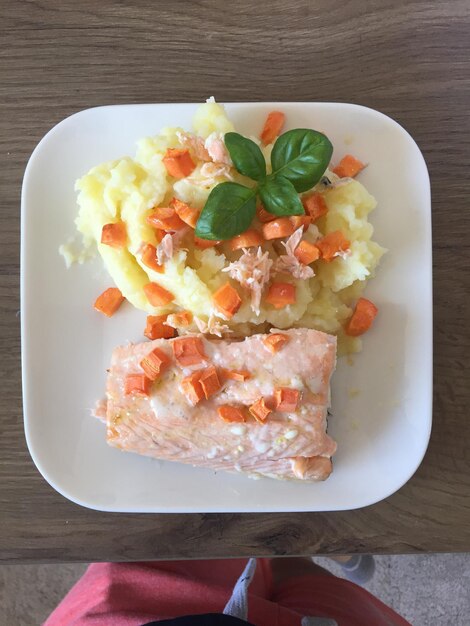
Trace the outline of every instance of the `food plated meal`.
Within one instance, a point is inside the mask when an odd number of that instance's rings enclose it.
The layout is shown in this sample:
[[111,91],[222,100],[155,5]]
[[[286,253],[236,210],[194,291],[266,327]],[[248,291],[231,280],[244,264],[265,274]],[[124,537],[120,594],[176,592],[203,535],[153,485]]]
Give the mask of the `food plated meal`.
[[[115,347],[146,342],[153,332],[163,331],[172,337],[186,336],[183,326],[178,330],[164,324],[165,317],[138,309],[120,295],[121,306],[110,319],[92,308],[100,293],[117,287],[97,252],[84,266],[74,262],[68,270],[56,250],[66,242],[70,261],[92,255],[79,245],[69,244],[78,210],[75,183],[100,163],[110,163],[121,155],[133,155],[141,137],[160,135],[163,126],[192,130],[196,104],[115,105],[84,110],[60,122],[43,138],[30,159],[25,174],[22,193],[21,313],[24,421],[26,438],[33,460],[46,480],[62,495],[83,506],[115,512],[171,512],[322,511],[358,508],[385,498],[405,483],[417,468],[427,447],[431,422],[432,374],[432,316],[430,191],[426,163],[412,138],[398,123],[379,112],[354,104],[310,102],[224,104],[224,109],[236,130],[265,148],[259,138],[270,110],[285,113],[285,125],[280,135],[291,129],[317,129],[327,136],[335,149],[325,175],[349,153],[368,166],[352,179],[377,198],[377,208],[367,217],[374,225],[374,239],[387,248],[374,279],[363,281],[368,287],[351,302],[338,331],[328,331],[338,342],[336,370],[330,380],[332,404],[328,414],[328,436],[338,443],[332,459],[333,470],[326,481],[250,479],[243,472],[216,470],[124,452],[107,444],[105,425],[89,416],[97,400],[105,396],[106,376]],[[361,296],[380,309],[371,329],[355,338],[343,332]],[[247,337],[288,332],[298,324],[262,323],[219,336],[204,333],[204,341],[243,341]],[[243,301],[251,293],[228,277]],[[289,275],[272,275],[269,281],[291,282]],[[349,352],[359,339],[365,345],[360,353]],[[234,327],[232,321],[214,317],[212,322]],[[288,418],[287,414],[271,412],[268,419]],[[310,264],[318,278],[321,259]],[[214,246],[214,251],[227,249],[226,243]],[[291,386],[290,381],[281,381],[274,386]],[[316,325],[326,317],[316,316]],[[192,334],[202,332],[194,325]],[[319,324],[313,329],[326,332]],[[210,400],[202,399],[199,408]]]
[[141,330],[149,342],[115,349],[108,374],[107,397],[96,413],[106,419],[109,445],[163,459],[275,478],[310,480],[324,479],[331,473],[331,458],[336,446],[326,433],[326,416],[330,398],[329,383],[337,356],[361,350],[361,335],[370,328],[377,313],[376,305],[361,295],[368,279],[372,276],[385,249],[372,240],[373,229],[367,216],[377,203],[355,177],[366,165],[349,153],[332,166],[332,146],[325,134],[308,128],[282,131],[286,121],[282,111],[270,112],[258,137],[246,137],[236,132],[221,105],[211,99],[195,112],[193,132],[178,128],[164,128],[159,135],[139,141],[136,158],[126,157],[94,167],[77,182],[79,210],[76,224],[85,244],[77,255],[68,244],[60,248],[68,263],[85,260],[97,249],[113,282],[95,301],[95,309],[108,316],[114,315],[125,300],[148,316]]

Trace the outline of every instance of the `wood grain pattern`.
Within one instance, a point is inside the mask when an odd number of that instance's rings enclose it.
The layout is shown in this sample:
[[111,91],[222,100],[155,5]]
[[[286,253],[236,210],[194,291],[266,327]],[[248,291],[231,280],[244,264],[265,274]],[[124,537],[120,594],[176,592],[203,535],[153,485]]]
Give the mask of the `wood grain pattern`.
[[[468,108],[470,97],[469,5],[467,0],[446,2],[304,0],[222,3],[215,0],[159,1],[101,1],[6,0],[2,3],[0,153],[1,210],[0,215],[0,377],[2,384],[0,408],[0,559],[4,561],[78,561],[360,552],[466,551],[470,549],[469,373],[468,358],[470,351],[469,268],[470,190],[468,170],[470,139]],[[354,101],[381,110],[401,123],[419,143],[429,166],[433,191],[435,372],[434,425],[431,443],[423,464],[410,482],[390,499],[361,511],[318,514],[204,515],[120,515],[95,512],[78,507],[55,493],[38,474],[26,450],[22,426],[19,321],[19,206],[21,180],[27,159],[39,139],[58,121],[77,110],[103,104],[202,100],[213,93],[219,101],[283,100]]]

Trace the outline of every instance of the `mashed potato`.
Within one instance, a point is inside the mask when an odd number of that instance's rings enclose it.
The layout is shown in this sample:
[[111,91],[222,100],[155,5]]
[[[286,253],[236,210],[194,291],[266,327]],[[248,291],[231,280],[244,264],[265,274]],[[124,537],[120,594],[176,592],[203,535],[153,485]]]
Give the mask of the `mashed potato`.
[[[218,319],[220,323],[241,336],[269,328],[310,327],[338,335],[340,353],[359,351],[360,339],[344,336],[342,329],[367,281],[372,275],[385,249],[371,240],[373,229],[367,216],[376,205],[375,200],[358,181],[353,180],[330,186],[319,184],[316,190],[322,193],[329,211],[305,232],[304,238],[313,242],[320,236],[339,229],[351,243],[349,252],[327,263],[320,260],[312,264],[316,275],[307,279],[295,279],[290,275],[286,281],[296,284],[296,303],[277,310],[261,299],[259,315],[253,311],[249,292],[221,270],[240,257],[242,251],[230,252],[226,243],[203,250],[195,247],[191,228],[171,259],[166,262],[164,273],[157,273],[142,264],[140,251],[146,242],[158,246],[155,230],[146,223],[146,218],[156,206],[167,206],[174,196],[198,209],[203,207],[212,188],[224,180],[233,180],[247,184],[247,180],[229,166],[209,169],[200,161],[191,176],[176,181],[168,175],[162,160],[167,149],[185,147],[182,137],[189,135],[182,129],[165,127],[158,136],[143,139],[139,142],[135,158],[127,157],[99,165],[91,170],[76,183],[79,209],[76,225],[83,237],[85,252],[96,246],[114,283],[132,305],[151,314],[172,313],[182,309],[190,311],[205,323]],[[211,100],[199,107],[194,117],[194,133],[204,140],[220,136],[234,129],[222,106]],[[243,299],[243,305],[230,320],[226,320],[213,306],[212,295],[228,279]],[[127,225],[128,247],[117,249],[100,243],[103,225],[121,220]],[[172,292],[175,298],[168,306],[156,308],[149,304],[142,287],[151,281]],[[273,260],[285,252],[280,241],[263,246]],[[262,149],[268,161],[272,145]],[[328,170],[326,175],[334,182],[338,178]]]

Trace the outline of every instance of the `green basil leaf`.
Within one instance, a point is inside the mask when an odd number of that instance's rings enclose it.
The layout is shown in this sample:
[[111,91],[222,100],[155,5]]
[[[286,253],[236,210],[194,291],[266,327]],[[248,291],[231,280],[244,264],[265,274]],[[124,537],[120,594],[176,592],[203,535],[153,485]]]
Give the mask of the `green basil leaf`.
[[234,165],[238,172],[245,176],[257,181],[262,180],[266,177],[266,164],[265,159],[258,145],[251,140],[235,132],[230,132],[225,134],[224,141]]
[[320,180],[330,161],[333,150],[333,146],[327,137],[321,133],[310,129],[295,129],[282,134],[275,142],[271,155],[272,172],[276,177],[281,176],[291,181],[298,193],[311,189]]
[[256,190],[248,188],[233,182],[223,182],[213,188],[200,215],[196,225],[195,235],[200,238],[212,240],[227,240],[243,232],[248,229],[254,217],[256,210]]
[[285,178],[281,177],[269,177],[264,183],[260,185],[258,191],[262,202],[266,210],[273,214],[280,216],[296,215],[300,215],[305,213],[304,209],[297,192],[291,182]]

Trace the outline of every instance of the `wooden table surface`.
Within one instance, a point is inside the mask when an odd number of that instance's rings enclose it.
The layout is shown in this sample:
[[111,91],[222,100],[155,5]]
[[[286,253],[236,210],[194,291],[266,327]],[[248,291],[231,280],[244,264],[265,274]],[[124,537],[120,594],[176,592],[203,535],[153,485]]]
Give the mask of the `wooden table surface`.
[[[470,418],[469,203],[470,8],[468,0],[447,2],[301,0],[258,2],[247,0],[231,3],[213,0],[109,1],[6,0],[2,1],[0,155],[1,206],[0,213],[0,381],[0,559],[4,561],[79,561],[361,552],[470,551]],[[256,514],[126,515],[102,513],[80,508],[56,493],[40,476],[28,455],[23,434],[20,367],[19,280],[20,187],[26,161],[41,136],[62,118],[81,109],[104,104],[203,100],[211,94],[221,101],[283,100],[356,102],[381,110],[401,123],[418,142],[429,166],[433,198],[434,280],[434,426],[429,450],[418,472],[399,492],[379,504],[358,511],[317,514]]]

